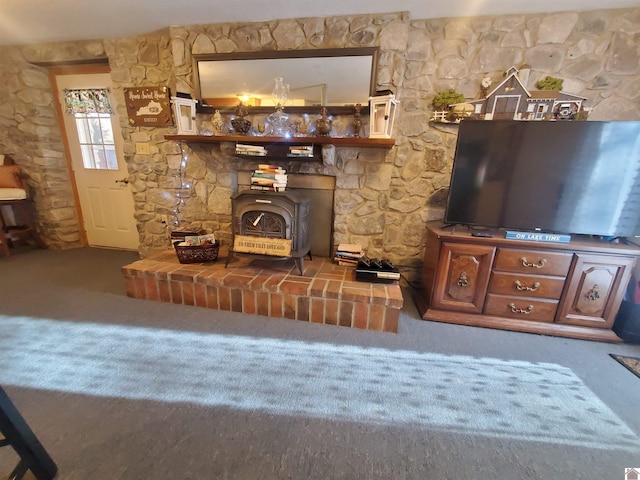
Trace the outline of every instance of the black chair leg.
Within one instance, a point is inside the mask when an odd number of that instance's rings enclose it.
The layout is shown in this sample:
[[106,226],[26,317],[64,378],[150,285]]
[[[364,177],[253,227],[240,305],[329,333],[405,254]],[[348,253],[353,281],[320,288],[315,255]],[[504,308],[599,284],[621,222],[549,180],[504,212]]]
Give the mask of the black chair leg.
[[27,470],[31,471],[37,480],[51,480],[57,475],[57,466],[46,451],[4,390],[0,386],[0,432],[4,437],[0,446],[11,446],[20,457],[20,461],[9,478],[17,480],[21,479]]
[[9,476],[7,480],[21,480],[29,469],[25,462],[21,459],[18,464]]

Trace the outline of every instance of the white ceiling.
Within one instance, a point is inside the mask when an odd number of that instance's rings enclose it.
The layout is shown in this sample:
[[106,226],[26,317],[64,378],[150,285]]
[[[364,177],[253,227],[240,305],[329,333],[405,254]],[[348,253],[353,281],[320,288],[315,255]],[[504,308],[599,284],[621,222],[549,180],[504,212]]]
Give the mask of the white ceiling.
[[627,8],[640,6],[640,0],[524,0],[328,0],[320,1],[298,0],[50,0],[0,0],[0,45],[8,45],[58,41],[117,38],[147,33],[174,25],[183,25],[270,20],[274,19],[333,16],[358,14],[408,11],[413,19],[505,14],[595,10],[607,8]]

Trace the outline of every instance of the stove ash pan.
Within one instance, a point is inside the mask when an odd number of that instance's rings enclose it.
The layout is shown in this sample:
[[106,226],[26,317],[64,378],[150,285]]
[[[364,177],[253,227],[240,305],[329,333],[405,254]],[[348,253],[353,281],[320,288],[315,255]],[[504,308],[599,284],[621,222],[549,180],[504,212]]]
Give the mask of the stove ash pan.
[[232,204],[233,228],[234,235],[243,235],[287,239],[291,240],[291,252],[290,257],[301,258],[310,253],[310,242],[308,225],[309,207],[309,200],[303,195],[296,191],[274,192],[264,192],[249,190],[239,192],[231,196]]

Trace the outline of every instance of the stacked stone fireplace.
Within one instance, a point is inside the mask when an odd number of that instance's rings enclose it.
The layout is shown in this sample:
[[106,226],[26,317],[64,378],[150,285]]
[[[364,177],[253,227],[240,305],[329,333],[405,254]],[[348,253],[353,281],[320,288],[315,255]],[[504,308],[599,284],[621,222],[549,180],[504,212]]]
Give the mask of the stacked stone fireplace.
[[206,264],[180,264],[172,251],[156,254],[122,268],[128,295],[135,298],[168,302],[264,316],[385,332],[396,332],[404,298],[397,282],[390,284],[380,284],[356,281],[354,268],[337,265],[331,257],[334,216],[333,212],[335,177],[326,175],[304,174],[290,175],[286,192],[251,193],[249,175],[238,171],[238,193],[232,195],[233,230],[248,235],[292,239],[292,254],[302,258],[310,251],[313,258],[292,268],[291,262],[270,261],[243,255],[228,264],[223,257],[231,255],[222,248],[220,261]]

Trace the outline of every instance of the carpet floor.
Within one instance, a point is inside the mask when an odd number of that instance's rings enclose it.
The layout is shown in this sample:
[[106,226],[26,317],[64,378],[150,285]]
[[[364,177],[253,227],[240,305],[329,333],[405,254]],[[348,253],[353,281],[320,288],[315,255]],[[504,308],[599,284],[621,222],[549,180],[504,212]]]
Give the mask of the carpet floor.
[[[0,264],[0,382],[58,465],[60,480],[145,479],[440,479],[578,479],[623,478],[625,468],[640,464],[640,381],[611,359],[610,354],[640,357],[640,345],[593,342],[421,321],[407,290],[397,335],[126,298],[120,268],[136,259],[134,252],[86,248],[67,251],[25,251]],[[0,450],[0,478],[12,470],[16,456],[7,448]]]

